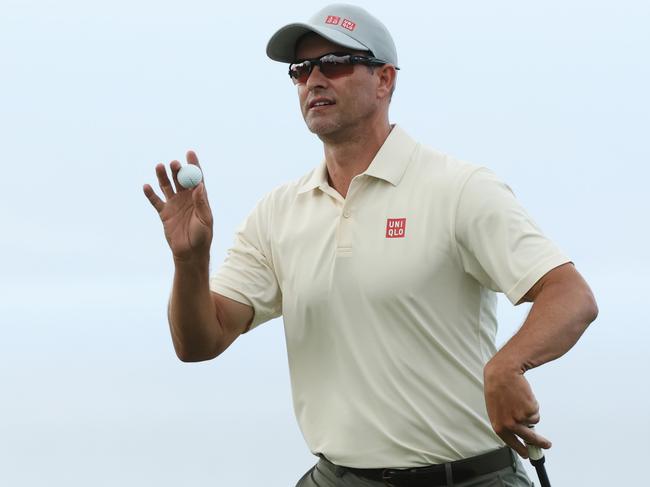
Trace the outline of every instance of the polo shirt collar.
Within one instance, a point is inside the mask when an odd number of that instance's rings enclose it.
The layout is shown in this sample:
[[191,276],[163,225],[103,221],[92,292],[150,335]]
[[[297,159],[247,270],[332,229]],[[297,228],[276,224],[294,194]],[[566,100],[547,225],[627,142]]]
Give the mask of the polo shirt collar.
[[328,180],[326,163],[324,159],[317,168],[314,169],[308,179],[303,183],[298,192],[298,194],[304,193],[312,190],[316,188],[323,188],[329,185]]
[[[398,185],[402,178],[410,161],[412,153],[417,144],[400,126],[394,125],[386,140],[377,153],[368,168],[363,174],[385,180],[394,186]],[[323,188],[329,186],[326,163],[324,159],[319,166],[314,169],[309,177],[297,192],[302,193],[307,192],[316,188]]]
[[404,174],[410,161],[413,152],[417,144],[400,126],[394,125],[386,140],[367,169],[363,174],[385,180],[394,186],[398,185]]

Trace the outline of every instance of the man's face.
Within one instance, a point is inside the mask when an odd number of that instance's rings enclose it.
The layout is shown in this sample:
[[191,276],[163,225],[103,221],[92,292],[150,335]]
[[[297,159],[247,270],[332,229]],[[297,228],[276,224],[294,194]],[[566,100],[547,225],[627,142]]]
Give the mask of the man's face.
[[[377,79],[366,65],[355,65],[352,74],[331,80],[322,74],[319,67],[314,67],[307,81],[297,85],[300,105],[303,117],[310,131],[322,138],[329,138],[354,132],[355,128],[362,127],[364,123],[370,123],[372,117],[382,107],[376,95]],[[299,41],[296,50],[296,60],[317,58],[325,54],[336,52],[343,52],[353,54],[368,55],[367,52],[352,50],[331,42],[315,34],[308,34]],[[324,106],[314,106],[317,102],[328,102]]]

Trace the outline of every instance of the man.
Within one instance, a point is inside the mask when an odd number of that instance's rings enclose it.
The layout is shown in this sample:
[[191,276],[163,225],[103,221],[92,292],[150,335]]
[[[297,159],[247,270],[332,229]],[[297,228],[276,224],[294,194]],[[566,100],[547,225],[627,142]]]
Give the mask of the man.
[[[309,447],[321,460],[297,482],[299,486],[457,485],[531,485],[515,454],[527,457],[526,443],[549,449],[551,443],[529,428],[540,420],[538,405],[523,373],[560,356],[571,348],[598,312],[592,293],[571,262],[538,230],[507,187],[488,170],[447,157],[417,143],[399,127],[389,123],[388,108],[396,82],[397,52],[387,28],[362,8],[338,4],[323,8],[306,23],[290,24],[273,34],[266,52],[274,60],[288,63],[306,125],[324,143],[324,163],[302,178],[274,190],[261,201],[240,228],[225,263],[211,280],[207,274],[213,221],[203,182],[191,190],[182,189],[176,181],[180,163],[170,163],[175,191],[161,163],[156,171],[165,202],[146,184],[143,191],[160,215],[176,266],[168,315],[175,349],[181,361],[214,359],[244,332],[283,314],[296,416]],[[517,334],[496,354],[496,292],[504,292],[514,304],[533,301],[531,312]],[[188,163],[199,164],[194,152],[187,152]]]

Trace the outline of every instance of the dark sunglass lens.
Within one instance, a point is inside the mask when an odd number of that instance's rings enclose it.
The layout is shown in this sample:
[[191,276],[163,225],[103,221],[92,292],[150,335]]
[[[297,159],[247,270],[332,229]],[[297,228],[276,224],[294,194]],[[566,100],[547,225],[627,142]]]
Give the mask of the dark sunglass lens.
[[291,64],[289,70],[290,76],[295,84],[306,83],[315,64],[319,67],[319,71],[325,76],[329,78],[336,78],[350,75],[354,70],[354,62],[351,56],[346,54],[326,54],[316,61],[306,60],[300,63]]
[[290,65],[290,70],[289,68],[290,75],[294,83],[304,83],[308,78],[311,71],[311,63],[307,61],[304,62]]
[[353,70],[353,66],[349,55],[328,54],[320,58],[320,67],[322,74],[329,78],[336,78],[351,74]]
[[344,76],[349,75],[353,72],[354,68],[352,64],[345,62],[346,63],[336,62],[323,62],[320,66],[321,71],[326,77],[331,78],[336,78]]

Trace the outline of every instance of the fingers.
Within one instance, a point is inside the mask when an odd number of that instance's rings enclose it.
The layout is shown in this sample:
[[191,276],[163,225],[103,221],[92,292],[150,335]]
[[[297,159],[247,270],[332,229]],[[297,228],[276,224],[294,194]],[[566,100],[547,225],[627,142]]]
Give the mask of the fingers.
[[188,164],[192,164],[196,165],[200,167],[199,161],[197,156],[195,152],[190,150],[186,154],[186,159]]
[[153,189],[149,184],[145,184],[143,187],[144,194],[155,209],[159,214],[163,209],[165,204],[155,193]]
[[539,422],[541,418],[539,412],[537,411],[526,418],[524,422],[525,423],[531,426],[531,427]]
[[[171,182],[164,164],[157,164],[155,167],[155,172],[158,180],[159,186],[167,202],[177,193],[189,191],[181,185],[178,180],[178,174],[182,166],[179,161],[175,160],[170,163],[170,169],[174,186]],[[154,191],[147,183],[143,188],[145,195],[156,210],[160,213],[164,207],[165,203]],[[211,219],[211,215],[204,186],[195,196],[200,196],[199,203],[204,205],[203,217],[207,220]],[[200,166],[198,159],[194,151],[188,151],[186,157],[189,164]]]
[[517,439],[519,438],[512,433],[508,432],[504,432],[499,434],[500,438],[510,447],[514,450],[523,458],[528,458],[528,451],[527,446]]
[[167,200],[174,196],[174,190],[169,179],[164,164],[156,164],[155,170],[160,187],[164,195]]
[[197,187],[192,190],[192,198],[196,211],[197,215],[204,225],[211,227],[212,225],[212,215],[207,196],[203,182],[200,182]]
[[518,425],[510,429],[502,431],[499,435],[502,440],[519,454],[523,458],[529,458],[527,445],[533,445],[545,449],[551,448],[552,444],[548,439],[538,434],[530,427],[523,425]]
[[181,165],[179,161],[174,160],[170,163],[170,167],[175,187],[177,192],[180,192],[188,190],[185,188],[179,183],[178,178],[178,174],[182,166]]
[[538,446],[542,448],[547,449],[551,447],[552,445],[550,441],[542,436],[536,433],[534,429],[530,427],[523,425],[519,425],[512,429],[515,434],[523,440],[527,444]]

